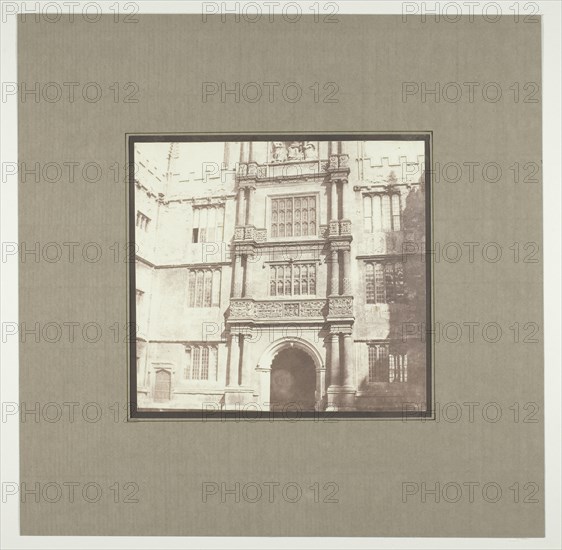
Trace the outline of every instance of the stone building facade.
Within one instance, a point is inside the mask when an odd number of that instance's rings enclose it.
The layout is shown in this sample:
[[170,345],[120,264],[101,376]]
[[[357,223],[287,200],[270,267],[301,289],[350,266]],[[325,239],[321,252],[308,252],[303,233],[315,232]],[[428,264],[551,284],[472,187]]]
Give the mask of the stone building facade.
[[[139,410],[272,410],[401,412],[406,407],[425,411],[428,389],[426,343],[419,328],[426,318],[425,206],[423,141],[286,141],[229,142],[197,151],[191,143],[135,144],[136,336],[136,369],[137,399]],[[201,169],[190,175],[182,168],[182,158],[198,159]]]

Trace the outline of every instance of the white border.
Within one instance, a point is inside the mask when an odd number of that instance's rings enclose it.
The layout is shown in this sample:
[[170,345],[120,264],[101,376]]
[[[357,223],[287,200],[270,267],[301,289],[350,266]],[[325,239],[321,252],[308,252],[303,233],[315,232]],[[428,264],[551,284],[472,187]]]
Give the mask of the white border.
[[[408,538],[320,538],[196,537],[26,537],[19,536],[19,499],[13,498],[1,503],[1,547],[7,549],[94,549],[103,548],[146,549],[207,548],[310,548],[335,549],[344,548],[461,548],[558,549],[562,547],[560,528],[561,516],[561,401],[561,366],[560,337],[562,330],[560,311],[561,295],[561,199],[562,174],[560,152],[562,148],[561,133],[561,2],[539,0],[534,2],[543,16],[543,189],[544,297],[545,370],[546,464],[546,539]],[[2,363],[0,393],[2,403],[19,401],[17,341],[12,338],[0,347]],[[2,422],[1,447],[1,480],[19,480],[19,422]],[[17,175],[1,183],[1,224],[0,241],[17,243]],[[1,103],[0,156],[2,162],[17,162],[17,100],[12,96],[7,103]],[[17,82],[16,43],[16,16],[5,17],[2,10],[1,31],[1,82]],[[1,320],[13,321],[18,319],[18,262],[13,260],[1,264]],[[378,14],[401,13],[402,1],[336,2],[339,14]],[[202,2],[138,1],[139,13],[202,13]],[[0,6],[26,4],[31,12],[38,2],[5,2]],[[496,0],[507,12],[514,0]],[[418,2],[430,10],[434,5],[448,2]],[[299,2],[304,14],[314,2]],[[104,7],[104,12],[117,2],[97,2]],[[456,2],[466,14],[466,5],[476,2]],[[491,2],[481,2],[474,8],[476,13],[481,13],[481,6]],[[272,7],[273,13],[279,13],[279,7]],[[225,2],[231,9],[236,2]],[[265,6],[271,2],[254,2]]]

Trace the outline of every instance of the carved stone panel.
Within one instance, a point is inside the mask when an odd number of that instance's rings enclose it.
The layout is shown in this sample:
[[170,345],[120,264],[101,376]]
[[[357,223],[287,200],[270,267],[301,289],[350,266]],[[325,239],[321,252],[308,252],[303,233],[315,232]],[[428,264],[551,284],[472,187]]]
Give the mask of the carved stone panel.
[[325,305],[325,300],[306,300],[291,302],[275,301],[231,300],[230,311],[230,319],[254,319],[261,320],[287,318],[306,318],[323,317],[323,309]]
[[255,177],[257,175],[257,171],[258,165],[255,163],[253,162],[248,164],[248,170],[247,175],[251,177]]
[[255,238],[256,242],[265,242],[267,239],[267,230],[265,229],[256,229],[255,232]]
[[272,142],[272,161],[275,163],[281,163],[289,161],[314,160],[318,159],[317,143],[309,141],[289,141],[287,142]]
[[351,221],[349,220],[341,220],[340,223],[340,234],[343,235],[351,235]]
[[299,303],[284,303],[283,306],[283,316],[286,317],[298,317],[300,316],[299,307]]
[[341,297],[330,297],[328,307],[328,315],[331,317],[335,317],[344,316],[348,317],[353,315],[353,297],[347,296],[343,296]]
[[256,302],[255,306],[255,317],[259,319],[278,318],[283,316],[283,306],[281,302],[275,302]]
[[230,307],[230,317],[235,318],[249,318],[253,316],[254,306],[253,301],[249,300],[231,300]]
[[325,300],[312,300],[308,301],[300,302],[300,315],[303,317],[318,317],[323,315],[323,308],[325,304]]
[[273,142],[273,149],[272,154],[274,162],[285,162],[287,159],[287,145],[283,142]]
[[251,226],[246,226],[244,230],[244,239],[247,240],[254,240],[255,231],[255,227]]

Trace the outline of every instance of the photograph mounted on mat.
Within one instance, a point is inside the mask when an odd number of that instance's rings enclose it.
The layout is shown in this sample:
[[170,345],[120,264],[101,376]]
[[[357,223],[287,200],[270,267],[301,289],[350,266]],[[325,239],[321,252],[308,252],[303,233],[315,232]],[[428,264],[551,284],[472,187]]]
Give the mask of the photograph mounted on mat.
[[431,325],[431,265],[425,258],[431,242],[431,183],[429,177],[431,132],[386,134],[128,135],[129,190],[129,241],[136,254],[130,265],[130,418],[225,419],[245,414],[254,418],[432,418],[432,342],[427,327]]

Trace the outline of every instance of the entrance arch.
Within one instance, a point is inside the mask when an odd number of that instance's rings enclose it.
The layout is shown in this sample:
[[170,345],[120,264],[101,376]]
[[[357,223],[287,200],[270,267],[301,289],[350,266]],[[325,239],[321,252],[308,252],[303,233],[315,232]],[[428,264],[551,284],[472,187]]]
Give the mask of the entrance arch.
[[[289,412],[323,410],[325,405],[325,366],[320,355],[314,346],[304,339],[287,337],[273,342],[264,352],[256,369],[260,374],[260,395],[263,408],[267,410],[285,410]],[[278,406],[270,406],[272,402],[277,402]]]
[[316,374],[312,358],[306,352],[294,347],[281,350],[272,361],[270,380],[270,410],[282,412],[309,411],[314,411],[316,404]]

